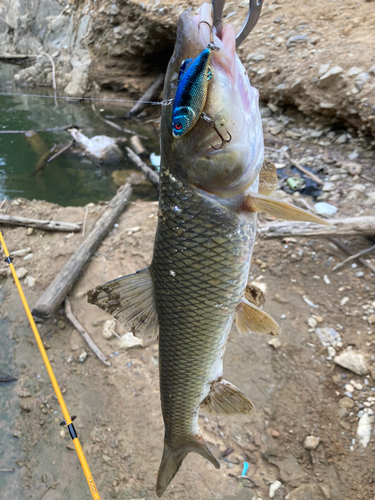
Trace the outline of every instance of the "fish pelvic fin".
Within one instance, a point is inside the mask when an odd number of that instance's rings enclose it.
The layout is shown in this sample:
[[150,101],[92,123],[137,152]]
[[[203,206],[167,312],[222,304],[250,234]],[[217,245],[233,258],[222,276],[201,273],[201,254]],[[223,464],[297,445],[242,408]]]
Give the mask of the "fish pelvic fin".
[[265,159],[261,170],[259,174],[259,186],[258,190],[260,194],[265,195],[270,195],[277,189],[278,185],[278,181],[276,167],[271,161]]
[[267,334],[273,336],[279,335],[282,332],[280,327],[271,316],[244,298],[240,302],[236,309],[235,314],[236,327],[240,334],[255,333]]
[[154,288],[152,278],[149,269],[147,268],[134,273],[108,282],[93,289],[88,292],[88,302],[96,305],[112,315],[118,320],[131,330],[134,335],[147,341],[152,341],[158,336],[159,326],[158,317],[155,304],[154,295]]
[[253,284],[248,284],[246,285],[245,292],[245,299],[258,307],[262,307],[264,305],[265,301],[265,294],[260,288]]
[[156,492],[158,497],[160,498],[178,471],[183,461],[189,452],[195,452],[205,458],[213,464],[216,469],[220,469],[220,465],[208,448],[204,442],[202,436],[197,436],[196,440],[192,442],[187,442],[185,447],[183,444],[179,448],[175,449],[165,442],[162,459],[160,465],[157,479]]
[[263,212],[275,217],[283,220],[311,222],[331,226],[329,222],[305,210],[290,204],[262,194],[256,193],[250,193],[244,197],[244,198],[241,208],[244,212]]
[[201,404],[200,408],[206,413],[220,415],[227,414],[225,415],[242,414],[250,414],[254,412],[254,406],[250,399],[239,389],[228,381],[221,379],[213,381],[210,392]]

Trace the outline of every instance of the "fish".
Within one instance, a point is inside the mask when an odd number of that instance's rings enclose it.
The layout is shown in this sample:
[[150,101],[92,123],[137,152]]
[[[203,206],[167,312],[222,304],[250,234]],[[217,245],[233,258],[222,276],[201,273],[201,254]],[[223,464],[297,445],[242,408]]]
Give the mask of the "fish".
[[88,292],[88,300],[113,315],[138,337],[150,342],[158,337],[159,347],[160,397],[165,430],[164,447],[156,487],[158,498],[162,495],[178,471],[185,457],[191,452],[199,454],[219,469],[220,465],[204,441],[198,422],[199,411],[215,415],[252,414],[255,407],[248,396],[223,377],[223,358],[229,333],[234,322],[240,334],[258,333],[277,336],[282,332],[275,320],[262,309],[263,297],[261,292],[247,283],[255,238],[257,212],[261,211],[288,220],[324,221],[306,211],[272,198],[275,187],[276,170],[273,164],[264,160],[264,146],[257,90],[251,86],[245,69],[236,53],[236,33],[231,23],[223,26],[220,37],[211,33],[213,12],[211,4],[203,4],[198,15],[186,11],[180,16],[175,47],[166,73],[164,101],[169,102],[175,98],[181,78],[180,71],[184,61],[197,58],[208,46],[211,36],[219,50],[211,53],[210,65],[212,74],[203,110],[218,126],[227,128],[232,139],[217,149],[210,146],[216,140],[215,131],[203,120],[198,120],[183,136],[175,137],[173,131],[173,106],[163,106],[161,120],[161,165],[158,219],[152,261],[149,267],[94,288]]

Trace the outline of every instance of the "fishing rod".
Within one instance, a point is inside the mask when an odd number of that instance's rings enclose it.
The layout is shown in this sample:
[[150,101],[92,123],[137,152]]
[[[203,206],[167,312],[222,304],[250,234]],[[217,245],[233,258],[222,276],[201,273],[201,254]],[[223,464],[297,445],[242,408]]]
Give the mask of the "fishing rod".
[[88,465],[74,426],[72,422],[75,418],[74,416],[71,418],[67,408],[55,376],[44,347],[42,341],[21,286],[12,261],[13,260],[8,251],[2,234],[0,230],[0,242],[3,248],[6,257],[5,262],[9,264],[11,271],[18,291],[37,343],[44,362],[53,387],[64,417],[64,421],[59,425],[67,425],[70,435],[72,439],[85,476],[94,500],[101,500],[96,486]]

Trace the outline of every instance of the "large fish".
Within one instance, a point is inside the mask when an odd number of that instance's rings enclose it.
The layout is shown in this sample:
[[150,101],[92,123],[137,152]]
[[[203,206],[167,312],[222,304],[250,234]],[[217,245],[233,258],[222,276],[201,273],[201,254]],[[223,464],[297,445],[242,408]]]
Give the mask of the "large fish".
[[[235,31],[231,25],[225,25],[220,40],[215,34],[213,42],[220,50],[211,53],[210,66],[212,77],[207,88],[203,111],[214,123],[217,129],[230,132],[231,140],[221,144],[216,133],[205,120],[200,119],[182,136],[174,135],[172,121],[173,106],[164,106],[161,121],[161,167],[158,221],[152,263],[148,268],[99,286],[89,292],[89,301],[101,307],[130,328],[136,336],[151,340],[159,336],[160,388],[162,410],[165,427],[164,450],[157,480],[157,494],[160,498],[190,451],[200,454],[218,468],[219,464],[205,444],[198,425],[198,411],[219,414],[251,413],[254,405],[242,391],[223,378],[223,358],[228,335],[234,320],[240,333],[252,332],[277,335],[281,330],[272,318],[256,305],[256,293],[247,285],[250,263],[256,232],[256,211],[263,211],[284,219],[317,221],[316,217],[294,207],[270,198],[270,169],[261,170],[264,163],[262,126],[258,105],[258,92],[250,86],[246,72],[235,51]],[[186,11],[180,17],[175,48],[166,75],[165,100],[174,99],[181,77],[180,69],[184,61],[197,58],[209,45],[211,36],[209,24],[213,25],[211,4],[204,4],[197,17]]]

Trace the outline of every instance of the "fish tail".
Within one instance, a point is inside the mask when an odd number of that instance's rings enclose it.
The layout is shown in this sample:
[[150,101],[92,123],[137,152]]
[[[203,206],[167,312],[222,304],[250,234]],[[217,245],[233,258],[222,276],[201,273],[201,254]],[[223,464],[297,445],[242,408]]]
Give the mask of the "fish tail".
[[194,452],[209,460],[217,469],[221,468],[218,462],[209,450],[201,437],[197,437],[197,441],[187,443],[186,446],[182,445],[176,449],[172,448],[169,444],[165,443],[163,454],[158,474],[156,489],[157,496],[160,498],[178,471],[184,459],[189,452]]

